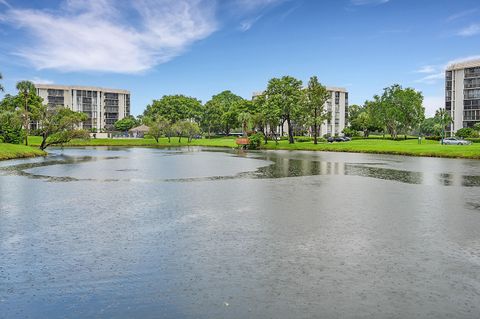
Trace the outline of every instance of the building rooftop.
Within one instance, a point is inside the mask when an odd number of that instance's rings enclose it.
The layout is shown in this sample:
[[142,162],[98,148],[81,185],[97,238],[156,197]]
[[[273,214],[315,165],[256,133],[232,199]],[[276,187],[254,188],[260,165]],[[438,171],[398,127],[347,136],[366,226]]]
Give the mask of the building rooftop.
[[474,67],[480,67],[480,59],[472,59],[474,60],[470,60],[452,64],[447,67],[447,71],[450,71],[462,69]]
[[34,83],[34,86],[38,89],[47,89],[68,90],[78,90],[95,91],[99,91],[111,93],[130,94],[130,91],[121,89],[114,89],[98,87],[87,86],[69,85],[44,84],[38,84]]

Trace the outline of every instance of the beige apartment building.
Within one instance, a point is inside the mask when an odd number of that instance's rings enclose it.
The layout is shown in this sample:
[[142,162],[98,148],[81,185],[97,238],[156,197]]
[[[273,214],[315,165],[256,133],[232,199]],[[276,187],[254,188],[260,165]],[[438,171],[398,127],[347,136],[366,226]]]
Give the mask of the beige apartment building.
[[[330,93],[330,97],[325,104],[324,107],[327,112],[330,113],[330,119],[325,121],[321,126],[319,132],[319,136],[323,136],[328,134],[332,136],[339,135],[343,135],[342,131],[348,126],[348,93],[345,88],[335,87],[327,87],[328,92]],[[253,92],[253,98],[257,96],[262,94],[262,92]],[[284,125],[283,132],[289,132],[285,122]]]
[[451,114],[453,122],[449,129],[449,133],[454,133],[458,130],[465,127],[471,127],[480,121],[480,59],[453,64],[447,67],[445,81],[445,110]]
[[79,86],[51,85],[49,84],[35,84],[38,95],[43,98],[45,103],[49,106],[64,106],[69,108],[74,111],[85,113],[89,118],[81,124],[81,128],[88,130],[95,130],[99,131],[112,128],[114,123],[119,120],[130,115],[130,92],[126,90],[110,89],[97,87]]

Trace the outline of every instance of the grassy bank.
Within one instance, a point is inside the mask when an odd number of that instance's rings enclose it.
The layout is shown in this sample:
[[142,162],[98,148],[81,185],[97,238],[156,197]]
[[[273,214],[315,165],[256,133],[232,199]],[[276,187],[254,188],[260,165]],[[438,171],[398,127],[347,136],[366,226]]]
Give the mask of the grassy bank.
[[4,143],[0,143],[0,160],[5,160],[19,158],[25,158],[30,157],[43,156],[47,154],[37,148],[28,146],[11,144]]
[[[416,156],[458,158],[463,158],[480,159],[480,144],[475,144],[462,146],[452,145],[441,145],[436,141],[427,141],[423,140],[422,144],[418,144],[417,140],[401,140],[397,141],[374,139],[361,139],[343,143],[322,143],[315,145],[311,142],[288,144],[288,141],[280,141],[278,145],[271,141],[267,144],[262,146],[263,149],[324,151],[369,153]],[[193,140],[190,144],[183,137],[180,143],[177,138],[172,138],[169,144],[167,138],[161,138],[158,144],[154,139],[103,139],[75,140],[65,146],[120,146],[155,147],[198,146],[221,147],[236,147],[235,138],[225,138],[205,139]],[[31,137],[30,140],[31,145],[39,145],[41,141],[39,137]]]

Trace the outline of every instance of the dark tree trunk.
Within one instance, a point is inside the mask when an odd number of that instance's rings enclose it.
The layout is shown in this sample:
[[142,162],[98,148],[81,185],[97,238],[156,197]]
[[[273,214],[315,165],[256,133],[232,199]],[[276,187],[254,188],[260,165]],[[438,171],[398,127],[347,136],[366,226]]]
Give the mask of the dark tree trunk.
[[264,135],[265,144],[268,144],[268,138],[267,133],[268,135],[267,127],[267,123],[265,123],[265,125],[263,129]]
[[47,146],[46,142],[48,137],[44,134],[42,136],[42,142],[40,146],[40,149],[43,150],[47,147]]
[[289,140],[289,144],[294,144],[293,129],[292,125],[291,124],[290,117],[287,117],[286,122],[287,120],[288,130]]

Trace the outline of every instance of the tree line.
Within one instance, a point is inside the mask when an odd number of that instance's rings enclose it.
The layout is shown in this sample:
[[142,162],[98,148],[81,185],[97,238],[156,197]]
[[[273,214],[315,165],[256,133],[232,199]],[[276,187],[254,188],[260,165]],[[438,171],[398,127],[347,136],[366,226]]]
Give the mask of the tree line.
[[[315,145],[320,137],[320,126],[331,119],[331,112],[325,108],[331,94],[316,76],[312,76],[304,87],[302,81],[290,76],[269,79],[264,91],[255,95],[252,99],[245,99],[228,90],[215,95],[204,104],[196,98],[183,95],[166,95],[159,99],[153,100],[137,118],[130,116],[115,122],[115,130],[126,131],[145,123],[149,128],[149,135],[158,141],[162,137],[167,137],[169,141],[174,137],[190,139],[202,135],[208,138],[217,135],[228,135],[233,131],[241,131],[245,136],[257,134],[267,143],[272,140],[278,143],[280,137],[286,135],[290,144],[295,142],[294,136],[303,135],[311,136]],[[362,134],[366,138],[372,131],[388,134],[396,140],[401,134],[405,135],[415,132],[427,134],[433,123],[436,130],[445,132],[445,128],[452,122],[447,113],[443,118],[439,115],[432,119],[425,119],[425,110],[423,106],[423,96],[421,92],[395,84],[383,90],[382,94],[374,96],[362,105],[351,105],[348,109],[347,126],[342,133],[349,136]],[[23,141],[28,145],[29,123],[36,120],[39,124],[37,133],[42,137],[42,148],[52,145],[65,143],[75,137],[87,137],[88,132],[76,129],[79,123],[86,120],[86,115],[63,107],[47,107],[36,93],[34,85],[28,81],[22,81],[17,84],[18,95],[6,95],[0,103],[0,136],[4,142],[15,143]],[[287,132],[283,132],[285,124]]]

